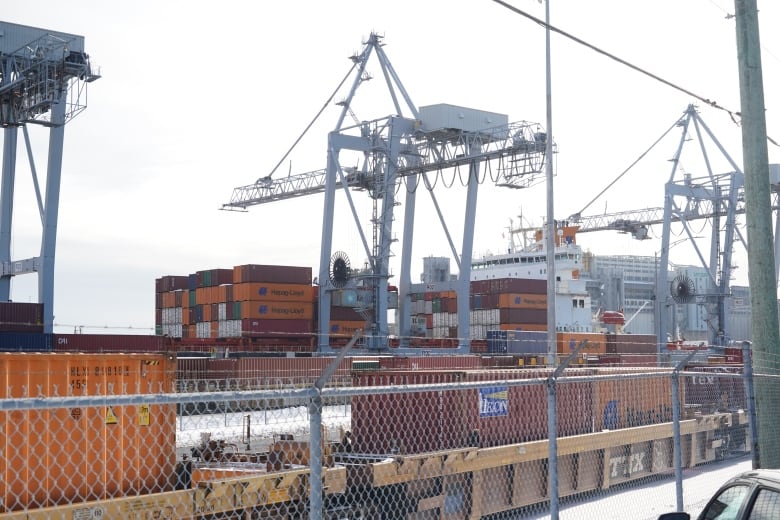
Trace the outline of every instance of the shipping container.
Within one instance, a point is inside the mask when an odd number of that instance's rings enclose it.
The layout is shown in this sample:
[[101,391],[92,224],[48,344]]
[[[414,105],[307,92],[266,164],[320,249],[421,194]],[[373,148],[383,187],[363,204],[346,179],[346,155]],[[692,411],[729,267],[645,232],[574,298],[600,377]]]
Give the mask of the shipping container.
[[233,267],[233,283],[236,284],[250,282],[263,282],[270,283],[311,285],[312,279],[312,267],[283,266],[275,265],[265,265],[248,264]]
[[313,286],[309,285],[295,284],[267,283],[251,282],[253,283],[241,283],[233,285],[233,297],[235,301],[257,301],[261,302],[272,301],[299,302],[313,302]]
[[329,331],[332,335],[348,336],[350,337],[358,330],[364,330],[367,326],[366,320],[344,321],[338,321],[330,320]]
[[512,354],[526,354],[530,355],[539,354],[546,354],[548,350],[548,336],[546,331],[537,331],[519,330],[515,332],[514,341],[507,343],[507,353]]
[[[371,453],[415,453],[443,450],[477,445],[485,447],[539,440],[547,437],[547,407],[546,386],[542,384],[530,386],[507,386],[497,382],[495,386],[476,389],[355,396],[352,402],[352,433],[356,451]],[[387,371],[354,374],[354,384],[358,386],[386,386],[547,378],[551,372],[544,370],[513,370],[479,370]],[[558,386],[558,435],[577,435],[591,432],[593,427],[592,396],[592,383],[577,382]]]
[[[4,441],[0,450],[0,510],[13,511],[147,493],[171,491],[176,462],[176,414],[174,405],[142,405],[65,407],[42,410],[16,410],[0,412],[0,423]],[[40,397],[87,396],[103,396],[120,392],[145,393],[173,392],[175,361],[172,356],[155,354],[0,354],[0,399],[26,398],[35,395]]]
[[581,354],[606,354],[607,335],[600,333],[587,333],[557,332],[558,353],[566,355],[571,353],[578,347],[581,342],[586,341],[585,345],[580,351]]
[[305,302],[280,302],[273,301],[264,303],[256,302],[242,302],[242,319],[273,319],[309,320],[313,320],[313,308],[312,304]]
[[656,354],[658,351],[658,342],[656,336],[651,334],[607,334],[608,346],[611,341],[614,341],[614,352],[610,352],[609,348],[606,353],[629,354]]
[[538,309],[547,310],[547,298],[546,294],[533,294],[511,293],[503,293],[498,295],[498,303],[500,308],[519,309]]
[[133,353],[140,352],[160,353],[170,350],[171,345],[167,338],[155,335],[82,334],[64,334],[54,333],[53,338],[53,347],[56,352],[113,353],[129,352]]
[[52,350],[52,334],[17,332],[0,332],[0,351],[9,352],[48,352]]
[[261,335],[270,336],[277,335],[282,336],[290,334],[296,335],[305,334],[309,334],[313,332],[313,321],[304,319],[300,320],[292,319],[242,319],[241,331],[245,335]]
[[155,292],[160,293],[177,290],[188,289],[189,287],[189,280],[188,276],[183,276],[168,275],[159,278],[155,280]]
[[43,305],[38,303],[4,302],[0,302],[0,331],[5,332],[16,332],[39,333],[43,333]]
[[547,324],[547,309],[511,309],[501,308],[499,311],[499,323],[517,323],[540,324]]

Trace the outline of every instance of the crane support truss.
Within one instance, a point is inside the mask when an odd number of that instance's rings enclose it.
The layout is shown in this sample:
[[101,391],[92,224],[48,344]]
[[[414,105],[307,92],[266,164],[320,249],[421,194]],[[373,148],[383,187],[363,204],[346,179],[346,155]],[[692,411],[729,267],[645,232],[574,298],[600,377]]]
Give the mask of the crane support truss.
[[[84,37],[4,22],[0,23],[0,125],[3,129],[2,179],[0,183],[0,301],[10,301],[11,278],[16,275],[34,272],[38,273],[38,299],[43,305],[43,332],[53,332],[54,268],[64,134],[64,125],[86,108],[86,85],[100,77],[92,68],[88,54],[84,50]],[[20,260],[11,259],[13,205],[16,170],[16,151],[19,126],[23,131],[42,225],[41,256]],[[49,142],[45,192],[42,198],[27,128],[28,123],[43,125],[49,129]]]
[[[693,105],[689,105],[677,125],[682,131],[675,155],[672,160],[672,171],[665,187],[664,208],[650,208],[584,217],[577,213],[569,217],[568,224],[579,226],[579,232],[610,230],[631,234],[635,239],[648,239],[648,226],[661,224],[663,228],[656,289],[656,333],[659,339],[659,353],[665,346],[664,339],[671,335],[668,324],[671,303],[668,275],[671,227],[673,223],[682,225],[687,237],[708,277],[708,286],[704,292],[698,295],[696,303],[704,306],[707,311],[711,345],[723,345],[730,338],[725,319],[728,306],[734,241],[739,241],[746,247],[745,238],[737,225],[737,216],[745,213],[744,176],[740,169],[701,118]],[[678,175],[680,160],[684,144],[695,137],[699,144],[706,174],[695,178],[691,174]],[[711,233],[709,253],[701,251],[689,224],[694,220],[709,220]],[[708,138],[726,162],[731,171],[727,173],[714,173],[711,159],[704,144]]]

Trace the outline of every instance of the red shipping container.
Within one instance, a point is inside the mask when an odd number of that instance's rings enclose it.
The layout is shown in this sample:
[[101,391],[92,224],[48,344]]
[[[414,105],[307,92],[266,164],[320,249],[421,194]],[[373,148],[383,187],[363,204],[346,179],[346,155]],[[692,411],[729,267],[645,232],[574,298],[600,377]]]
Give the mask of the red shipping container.
[[242,334],[247,335],[268,335],[301,334],[312,333],[313,329],[313,321],[304,319],[299,320],[295,319],[242,319]]
[[249,264],[247,265],[235,266],[233,270],[233,283],[258,282],[264,282],[288,284],[298,284],[311,285],[312,279],[312,267],[283,266],[273,265],[263,265]]
[[121,352],[143,353],[164,352],[170,349],[166,338],[154,335],[125,335],[103,334],[53,334],[53,347],[56,352],[64,352],[104,353]]
[[188,276],[184,276],[166,275],[155,280],[155,292],[159,293],[177,290],[188,289]]
[[517,323],[540,324],[547,324],[547,309],[506,309],[502,308],[500,311],[500,323]]
[[[538,440],[547,437],[547,405],[546,388],[544,384],[510,387],[497,383],[489,388],[478,389],[357,396],[353,397],[352,412],[352,429],[356,452],[390,453],[396,450],[407,453],[416,453],[457,448],[472,445],[477,431],[480,446],[492,446]],[[546,370],[514,370],[418,371],[355,373],[354,385],[359,386],[381,386],[447,383],[462,381],[499,381],[511,379],[546,378],[550,372]],[[592,383],[578,382],[558,386],[558,435],[572,435],[590,433],[593,427]],[[492,406],[499,406],[504,413],[492,414],[488,409]],[[490,397],[494,404],[487,404]]]

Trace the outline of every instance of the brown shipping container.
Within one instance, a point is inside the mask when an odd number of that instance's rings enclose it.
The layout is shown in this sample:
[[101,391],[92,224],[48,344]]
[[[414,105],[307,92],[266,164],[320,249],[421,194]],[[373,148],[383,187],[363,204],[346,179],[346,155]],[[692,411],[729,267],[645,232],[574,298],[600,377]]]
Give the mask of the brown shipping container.
[[169,276],[164,276],[155,280],[155,292],[159,293],[177,290],[188,289],[188,276],[181,276],[167,275]]
[[620,354],[656,354],[658,351],[658,344],[656,336],[651,334],[613,334],[615,342],[615,353]]
[[313,320],[313,306],[305,302],[242,302],[241,309],[243,319],[278,319]]
[[312,281],[312,267],[283,266],[273,265],[263,265],[249,264],[247,265],[235,266],[233,270],[233,284],[252,282],[265,282],[285,284],[296,284],[311,285]]
[[547,295],[515,293],[504,293],[499,295],[499,308],[522,309],[547,309]]
[[[353,397],[352,412],[352,429],[356,452],[389,453],[395,450],[407,453],[416,453],[457,448],[477,444],[484,447],[543,439],[547,437],[547,409],[546,386],[542,384],[509,387],[498,383],[488,388],[402,394],[365,395]],[[510,380],[517,379],[547,378],[549,370],[516,370],[387,371],[355,374],[354,383],[360,386],[379,386]],[[592,383],[577,382],[559,386],[558,392],[558,435],[575,435],[593,431]],[[491,410],[488,398],[496,408]]]
[[314,302],[312,285],[292,284],[281,284],[253,282],[251,283],[240,283],[233,286],[233,296],[235,301],[279,301],[302,302]]
[[546,309],[512,309],[500,308],[500,323],[524,323],[547,324],[547,313]]
[[313,332],[313,321],[304,319],[302,320],[292,319],[242,319],[242,333],[245,335],[265,335],[304,334]]
[[558,354],[568,354],[575,350],[583,340],[588,342],[582,349],[579,353],[594,354],[606,354],[607,335],[600,333],[587,333],[557,332]]
[[[358,321],[364,319],[361,314],[356,311],[352,308],[342,307],[331,307],[330,312],[330,319],[336,321]],[[315,316],[317,311],[315,308]]]
[[53,336],[53,347],[56,352],[112,353],[131,352],[131,353],[152,352],[160,353],[168,351],[170,347],[168,339],[161,336],[151,335],[76,334],[55,334]]
[[4,302],[0,302],[0,332],[43,332],[42,323],[43,305],[36,303]]
[[[44,410],[17,410],[0,412],[0,424],[5,442],[0,453],[0,509],[11,511],[172,490],[170,475],[174,474],[176,461],[175,440],[176,414],[174,405],[153,405],[143,406],[112,406],[55,408]],[[134,393],[173,392],[175,360],[167,355],[137,354],[59,354],[0,354],[0,399],[29,397],[33,392],[40,397],[75,395],[100,396],[128,391]]]

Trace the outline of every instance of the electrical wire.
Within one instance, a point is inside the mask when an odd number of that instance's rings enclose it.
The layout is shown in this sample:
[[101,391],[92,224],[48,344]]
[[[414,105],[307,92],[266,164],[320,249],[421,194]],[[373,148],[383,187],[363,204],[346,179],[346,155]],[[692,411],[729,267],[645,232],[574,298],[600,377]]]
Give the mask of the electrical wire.
[[[502,0],[492,0],[499,4],[512,11],[533,21],[539,25],[550,30],[615,61],[670,87],[694,98],[708,105],[713,108],[726,112],[735,124],[739,124],[738,120],[741,116],[741,112],[728,109],[718,104],[717,102],[704,97],[631,63],[552,25],[548,25],[542,20],[520,9],[513,6]],[[775,140],[767,135],[767,140],[776,146],[780,146]]]

